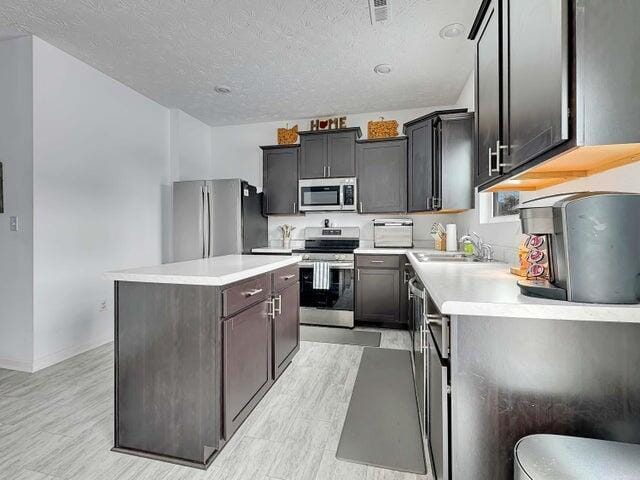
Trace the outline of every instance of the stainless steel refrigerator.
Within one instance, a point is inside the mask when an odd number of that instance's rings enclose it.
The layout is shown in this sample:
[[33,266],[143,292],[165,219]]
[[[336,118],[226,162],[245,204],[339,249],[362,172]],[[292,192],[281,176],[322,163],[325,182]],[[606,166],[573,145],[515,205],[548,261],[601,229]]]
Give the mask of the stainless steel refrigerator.
[[226,179],[222,180],[210,180],[175,182],[173,186],[173,261],[177,262],[230,254],[250,253],[252,248],[268,246],[267,219],[262,213],[262,193],[258,193],[255,187],[240,179]]

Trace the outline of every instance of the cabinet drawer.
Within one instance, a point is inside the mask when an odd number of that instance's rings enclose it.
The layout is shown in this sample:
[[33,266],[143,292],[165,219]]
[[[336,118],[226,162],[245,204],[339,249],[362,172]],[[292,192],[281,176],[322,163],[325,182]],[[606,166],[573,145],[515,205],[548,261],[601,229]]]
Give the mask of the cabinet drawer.
[[227,317],[250,305],[265,299],[271,294],[271,286],[270,275],[262,275],[242,282],[229,287],[223,291],[223,316]]
[[298,265],[294,265],[277,270],[273,274],[273,291],[279,291],[289,286],[294,284],[299,281],[299,269]]
[[356,255],[356,266],[360,268],[372,267],[373,268],[399,268],[400,264],[400,257],[397,255]]

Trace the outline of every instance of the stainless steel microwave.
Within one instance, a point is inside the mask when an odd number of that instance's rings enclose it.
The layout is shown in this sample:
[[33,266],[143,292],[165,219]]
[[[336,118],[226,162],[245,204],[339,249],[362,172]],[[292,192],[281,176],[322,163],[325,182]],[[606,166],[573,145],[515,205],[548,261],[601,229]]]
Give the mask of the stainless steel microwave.
[[321,179],[308,179],[299,181],[299,210],[303,212],[306,211],[356,211],[357,199],[357,183],[356,178],[325,178]]

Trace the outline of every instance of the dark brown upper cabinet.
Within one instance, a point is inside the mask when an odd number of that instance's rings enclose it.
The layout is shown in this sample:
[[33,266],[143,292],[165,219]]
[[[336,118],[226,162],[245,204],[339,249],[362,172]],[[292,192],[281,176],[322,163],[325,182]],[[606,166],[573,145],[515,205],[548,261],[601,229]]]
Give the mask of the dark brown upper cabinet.
[[[476,44],[476,156],[475,182],[481,190],[493,187],[501,189],[540,188],[622,164],[640,154],[640,94],[640,76],[635,62],[630,62],[640,48],[640,30],[635,27],[640,14],[640,1],[620,0],[613,3],[596,0],[483,0],[469,36]],[[544,161],[544,168],[535,168]]]
[[568,0],[491,0],[483,3],[472,33],[476,41],[476,105],[477,161],[475,183],[481,185],[534,159],[569,139],[569,86],[568,69],[569,41]]
[[299,178],[303,179],[322,178],[326,177],[327,165],[328,140],[326,134],[317,134],[315,135],[301,136],[300,141],[301,148]]
[[263,211],[264,215],[283,214],[299,214],[297,183],[298,179],[298,163],[299,149],[297,145],[288,145],[286,146],[265,146],[261,147],[263,151]]
[[329,131],[314,131],[300,132],[300,166],[299,179],[326,178],[352,177],[356,176],[355,159],[356,141],[361,135],[361,129],[356,127]]
[[474,207],[475,199],[473,184],[474,134],[474,113],[451,113],[439,115],[435,122],[434,143],[435,157],[433,199],[430,203],[431,209],[437,211],[447,211],[451,212],[470,209]]
[[408,139],[408,212],[420,212],[427,211],[430,200],[433,196],[434,154],[433,142],[434,128],[434,118],[431,117],[405,128],[405,133]]
[[476,44],[475,115],[477,142],[475,177],[475,184],[479,185],[484,183],[494,176],[496,147],[500,147],[502,141],[501,130],[501,100],[502,56],[501,44],[502,30],[501,13],[499,6],[499,0],[493,0],[488,3],[486,13],[479,28]]
[[358,208],[358,213],[384,213],[405,212],[407,205],[406,187],[407,183],[407,143],[406,138],[402,137],[391,140],[366,140],[357,142],[356,153],[357,160]]
[[463,210],[473,208],[473,160],[475,156],[473,148],[473,113],[467,113],[465,108],[445,111],[437,111],[406,123],[403,128],[408,140],[407,193],[407,210],[411,212]]
[[501,165],[495,165],[496,169],[500,166],[507,171],[514,169],[569,139],[569,112],[568,43],[569,39],[568,0],[506,0],[503,24],[503,115],[502,119],[504,148],[499,155]]

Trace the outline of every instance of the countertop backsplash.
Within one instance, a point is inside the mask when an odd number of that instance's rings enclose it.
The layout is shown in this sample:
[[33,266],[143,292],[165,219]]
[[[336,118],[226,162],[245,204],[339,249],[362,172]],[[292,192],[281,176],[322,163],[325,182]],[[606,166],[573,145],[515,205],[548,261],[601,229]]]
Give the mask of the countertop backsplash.
[[[434,249],[434,242],[429,233],[433,222],[457,224],[459,237],[467,233],[472,225],[469,219],[476,211],[471,211],[459,214],[425,214],[409,215],[395,214],[365,215],[352,213],[332,212],[314,213],[298,216],[269,216],[269,247],[282,247],[282,233],[278,226],[285,224],[293,225],[295,229],[292,233],[291,247],[295,249],[304,247],[304,227],[324,227],[324,219],[329,219],[331,226],[340,227],[355,226],[360,228],[361,247],[368,248],[373,246],[373,219],[378,218],[412,218],[414,222],[414,248]],[[514,223],[490,225],[486,227],[508,231],[508,235],[500,235],[504,240],[503,245],[494,245],[489,238],[485,239],[494,246],[496,260],[505,262],[514,265],[518,264],[517,251],[521,236],[519,223]]]
[[436,214],[408,215],[381,214],[377,215],[362,215],[354,213],[333,212],[309,213],[305,215],[289,216],[269,216],[269,247],[282,247],[282,232],[279,227],[285,223],[296,227],[291,236],[291,248],[304,248],[304,228],[309,227],[324,227],[324,219],[329,219],[331,227],[360,227],[360,247],[369,248],[373,246],[373,219],[378,218],[413,218],[413,240],[415,248],[433,248],[434,242],[429,233],[434,222],[439,222],[443,224],[452,223],[459,223],[458,230],[462,236],[465,232],[460,230],[460,215],[440,215]]

